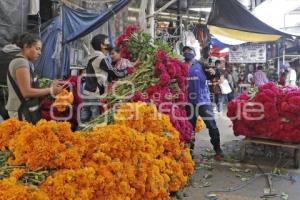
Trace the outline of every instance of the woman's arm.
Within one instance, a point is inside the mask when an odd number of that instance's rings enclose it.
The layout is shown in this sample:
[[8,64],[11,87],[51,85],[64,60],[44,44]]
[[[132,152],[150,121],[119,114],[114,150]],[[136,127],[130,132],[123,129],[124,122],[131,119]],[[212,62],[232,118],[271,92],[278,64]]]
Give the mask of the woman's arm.
[[22,95],[26,98],[31,97],[38,97],[45,96],[51,93],[50,88],[40,89],[36,89],[31,87],[30,73],[28,69],[26,67],[22,67],[17,69],[16,70],[16,79]]

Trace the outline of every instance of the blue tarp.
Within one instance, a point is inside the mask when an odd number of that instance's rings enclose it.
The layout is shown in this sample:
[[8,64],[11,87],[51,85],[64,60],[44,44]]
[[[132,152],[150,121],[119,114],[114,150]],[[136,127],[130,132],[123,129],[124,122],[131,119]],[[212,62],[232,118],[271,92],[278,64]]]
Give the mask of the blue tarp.
[[211,45],[216,46],[221,48],[225,48],[229,46],[229,45],[223,43],[213,36],[211,34]]
[[[42,40],[43,44],[42,55],[36,63],[36,71],[44,77],[51,78],[51,79],[60,78],[69,75],[70,71],[70,42],[85,36],[98,28],[108,21],[110,18],[128,4],[130,0],[118,0],[115,4],[103,11],[99,13],[91,12],[84,10],[75,10],[71,8],[64,5],[63,10],[63,17],[58,17],[54,18],[53,22],[42,31]],[[60,50],[61,45],[60,41],[60,34],[63,33],[63,46]],[[109,31],[110,41],[113,41],[110,29],[109,26]],[[60,51],[63,51],[63,59],[60,58],[61,54]],[[56,65],[60,68],[55,68]]]
[[104,11],[100,13],[93,13],[82,10],[75,10],[66,6],[63,7],[63,25],[64,39],[64,43],[68,43],[77,39],[83,37],[88,34],[95,30],[109,20],[114,14],[118,12],[128,4],[130,0],[120,0],[115,3],[115,4],[108,8]]
[[62,25],[61,22],[60,17],[57,17],[53,19],[53,20],[47,27],[42,30],[41,34],[43,45],[42,50],[42,54],[39,59],[35,62],[35,69],[40,76],[45,77],[53,79],[59,77],[60,77],[60,73],[56,67],[60,67],[61,65],[60,60],[61,62],[59,47],[60,49],[61,44],[59,42],[59,37],[61,33],[62,29]]

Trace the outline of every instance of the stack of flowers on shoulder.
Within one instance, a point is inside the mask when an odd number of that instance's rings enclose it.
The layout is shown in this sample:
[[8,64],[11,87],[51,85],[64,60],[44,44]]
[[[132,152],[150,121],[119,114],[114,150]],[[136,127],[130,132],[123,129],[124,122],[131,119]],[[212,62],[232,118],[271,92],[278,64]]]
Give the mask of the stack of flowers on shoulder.
[[180,134],[173,126],[168,116],[158,111],[155,105],[140,102],[122,104],[114,115],[114,123],[110,125],[99,125],[89,132],[72,132],[68,122],[40,121],[36,126],[13,118],[0,123],[0,145],[1,149],[0,156],[0,196],[5,199],[17,199],[34,200],[61,200],[66,199],[95,200],[154,199],[171,199],[170,193],[178,190],[184,186],[193,172],[194,166],[189,150],[180,141]]
[[296,142],[300,142],[300,122],[299,118],[300,108],[300,89],[287,87],[283,88],[277,86],[273,83],[269,83],[259,87],[254,93],[244,93],[232,101],[228,105],[228,111],[227,115],[232,119],[234,131],[236,135],[242,135],[250,137],[254,137],[261,136],[281,141]]

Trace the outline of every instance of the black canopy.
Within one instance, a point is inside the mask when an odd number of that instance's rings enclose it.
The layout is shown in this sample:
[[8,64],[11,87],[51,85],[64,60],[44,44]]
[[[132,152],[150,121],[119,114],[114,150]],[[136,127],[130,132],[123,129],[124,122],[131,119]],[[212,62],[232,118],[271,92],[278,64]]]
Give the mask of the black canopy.
[[[226,31],[230,30],[235,30],[233,37],[238,39],[242,39],[245,37],[249,37],[249,42],[252,37],[257,37],[256,39],[258,40],[265,38],[268,38],[267,35],[275,39],[276,38],[278,39],[283,36],[290,37],[290,35],[273,28],[261,21],[245,8],[241,3],[236,0],[214,0],[211,13],[210,14],[208,22],[208,25],[215,28],[217,27],[222,29]],[[243,34],[242,32],[247,32],[247,34]],[[254,36],[249,34],[254,33]],[[229,36],[228,34],[225,36]],[[255,38],[252,39],[255,40]]]

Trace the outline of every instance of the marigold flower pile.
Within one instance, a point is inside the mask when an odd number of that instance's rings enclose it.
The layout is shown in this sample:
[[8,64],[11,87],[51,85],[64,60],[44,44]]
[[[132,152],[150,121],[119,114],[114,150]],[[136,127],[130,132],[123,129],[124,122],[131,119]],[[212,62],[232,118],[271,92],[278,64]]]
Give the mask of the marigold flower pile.
[[233,127],[235,135],[242,135],[251,137],[260,136],[282,141],[300,142],[300,122],[299,118],[300,106],[300,89],[296,88],[280,88],[273,83],[269,83],[259,87],[257,93],[253,95],[252,94],[244,93],[232,101],[228,105],[228,117],[230,117],[233,123]]
[[[154,104],[150,105],[140,102],[134,103],[122,104],[115,114],[114,124],[96,128],[89,132],[80,133],[71,131],[70,124],[66,122],[42,121],[34,125],[14,119],[10,119],[0,124],[0,138],[2,151],[9,149],[13,154],[4,166],[12,167],[23,166],[23,168],[14,170],[9,177],[0,181],[0,196],[6,199],[17,199],[22,195],[22,199],[35,200],[49,199],[53,200],[68,199],[94,200],[155,199],[170,199],[170,192],[177,191],[187,183],[189,176],[193,173],[194,165],[189,150],[180,143],[179,133],[172,125],[168,116],[159,112]],[[27,172],[41,169],[50,171],[43,182],[36,186],[21,183],[21,179]]]

